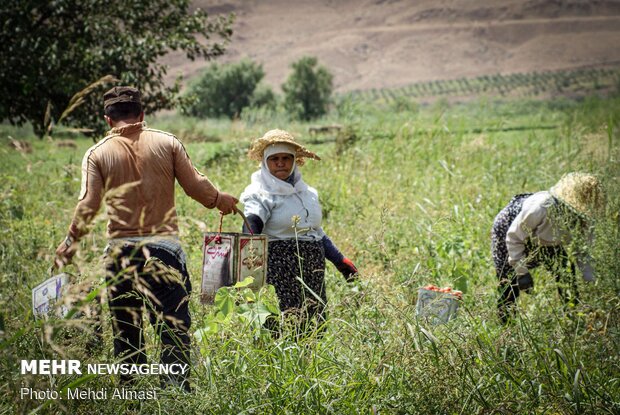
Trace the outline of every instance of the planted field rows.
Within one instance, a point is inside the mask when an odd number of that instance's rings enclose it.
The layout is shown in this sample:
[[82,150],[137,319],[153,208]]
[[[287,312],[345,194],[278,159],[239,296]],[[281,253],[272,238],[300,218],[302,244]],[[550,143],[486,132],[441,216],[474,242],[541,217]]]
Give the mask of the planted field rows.
[[392,89],[373,89],[353,92],[347,95],[352,98],[378,102],[392,102],[400,97],[421,98],[457,96],[497,95],[504,96],[533,97],[544,95],[576,94],[617,88],[620,82],[620,69],[589,68],[566,71],[558,71],[486,75],[473,78],[461,78],[450,80],[441,80],[417,83],[404,87]]

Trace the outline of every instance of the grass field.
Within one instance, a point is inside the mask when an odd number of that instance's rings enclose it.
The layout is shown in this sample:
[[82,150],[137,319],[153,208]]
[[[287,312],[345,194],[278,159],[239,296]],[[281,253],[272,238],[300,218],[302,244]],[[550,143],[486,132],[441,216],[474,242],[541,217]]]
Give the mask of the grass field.
[[[81,157],[92,141],[78,138],[73,148],[30,137],[29,130],[1,126],[0,233],[2,269],[0,273],[0,413],[89,413],[348,414],[620,414],[620,196],[620,96],[602,98],[498,101],[482,98],[462,105],[441,100],[430,106],[357,103],[354,99],[345,100],[320,123],[344,125],[340,134],[309,135],[307,124],[288,121],[283,115],[256,112],[236,121],[196,120],[173,115],[146,118],[150,126],[179,134],[196,166],[223,190],[239,195],[256,166],[245,157],[250,138],[276,127],[288,129],[324,159],[302,167],[305,181],[318,189],[323,204],[325,231],[361,271],[361,284],[349,286],[330,264],[327,270],[329,322],[325,335],[296,342],[287,337],[272,340],[247,318],[258,308],[245,305],[243,293],[233,294],[232,311],[199,304],[202,232],[216,229],[219,214],[201,207],[178,190],[177,207],[194,290],[191,306],[194,336],[193,365],[194,394],[159,391],[157,400],[21,400],[20,387],[62,391],[74,386],[113,389],[117,381],[113,376],[21,376],[19,359],[77,358],[84,363],[113,363],[110,322],[105,318],[103,346],[87,354],[85,346],[91,326],[87,319],[35,322],[31,312],[30,289],[46,278],[55,247],[64,237],[79,190]],[[579,281],[582,303],[563,307],[549,273],[535,271],[536,291],[519,300],[519,317],[511,324],[501,327],[496,316],[496,281],[489,250],[492,219],[514,194],[548,189],[566,172],[579,170],[600,174],[609,193],[606,214],[597,223],[594,253],[598,279],[593,285]],[[425,284],[450,285],[465,292],[458,317],[444,326],[431,326],[415,318],[416,290]],[[70,268],[79,287],[98,286],[102,279],[105,216],[101,213]],[[18,151],[9,146],[8,136],[30,143],[31,151]],[[157,362],[157,342],[148,328],[149,360]],[[224,230],[239,231],[240,217],[226,216]],[[143,389],[158,387],[158,378],[142,377]],[[269,291],[256,300],[262,304],[274,301]]]

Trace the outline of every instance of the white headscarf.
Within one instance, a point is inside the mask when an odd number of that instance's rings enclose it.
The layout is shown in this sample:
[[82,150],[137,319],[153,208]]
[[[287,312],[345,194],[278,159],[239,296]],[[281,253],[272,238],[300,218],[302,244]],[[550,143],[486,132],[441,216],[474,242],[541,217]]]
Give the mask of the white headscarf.
[[290,154],[293,156],[293,164],[291,170],[289,172],[289,176],[295,171],[296,163],[295,154],[296,156],[296,149],[291,145],[284,143],[276,143],[270,145],[264,149],[263,159],[261,165],[267,165],[267,161],[270,156],[281,153]]
[[265,148],[261,165],[261,169],[254,172],[251,177],[251,184],[245,190],[241,196],[242,199],[246,194],[257,193],[264,193],[280,195],[288,195],[307,190],[308,186],[301,178],[301,174],[295,161],[292,168],[293,185],[272,175],[269,170],[266,162],[268,157],[274,154],[283,153],[292,154],[294,157],[296,148],[285,143],[276,143]]

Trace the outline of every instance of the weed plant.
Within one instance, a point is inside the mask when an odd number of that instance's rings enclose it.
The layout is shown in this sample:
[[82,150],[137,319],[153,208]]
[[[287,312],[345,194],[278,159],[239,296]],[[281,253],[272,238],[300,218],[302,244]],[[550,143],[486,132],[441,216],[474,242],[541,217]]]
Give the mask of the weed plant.
[[[93,317],[34,320],[31,310],[31,289],[46,278],[55,248],[64,236],[79,192],[81,159],[91,140],[77,140],[77,148],[64,148],[29,137],[33,152],[21,153],[9,146],[6,136],[14,131],[2,129],[0,208],[0,413],[327,414],[620,414],[620,254],[619,249],[620,174],[619,97],[569,101],[476,101],[465,105],[401,106],[395,111],[348,100],[322,120],[326,123],[340,122],[347,129],[338,142],[318,139],[310,147],[323,158],[302,167],[305,181],[319,190],[324,210],[324,229],[361,271],[361,283],[348,285],[330,264],[326,276],[329,301],[327,331],[297,341],[287,334],[275,338],[256,323],[276,306],[273,289],[256,294],[235,287],[224,290],[213,307],[199,303],[203,231],[216,229],[219,214],[201,207],[178,190],[177,208],[194,291],[190,307],[193,315],[192,394],[186,395],[173,390],[158,390],[158,400],[36,400],[20,398],[21,387],[65,391],[70,387],[113,390],[119,380],[112,376],[20,375],[20,359],[79,359],[83,363],[114,363],[107,305],[102,301],[104,341],[91,348]],[[490,229],[494,217],[514,194],[549,189],[566,171],[590,171],[601,176],[609,193],[606,214],[596,223],[596,241],[592,249],[598,277],[594,284],[579,283],[581,303],[563,307],[550,274],[536,269],[534,293],[518,299],[518,315],[507,327],[499,324],[496,308],[496,280],[490,257]],[[199,121],[173,115],[147,119],[151,126],[183,135],[192,161],[222,189],[239,195],[257,166],[244,156],[250,139],[272,128],[290,129],[303,143],[310,140],[305,123],[285,123],[281,115],[263,114],[247,121]],[[84,297],[90,288],[102,286],[105,215],[100,213],[69,269],[79,289],[70,296],[81,310],[97,306],[97,296]],[[416,290],[425,284],[450,285],[465,292],[457,318],[444,325],[430,326],[415,317]],[[158,345],[151,329],[145,325],[149,360],[158,362]],[[224,218],[224,231],[240,231],[242,221],[233,215]],[[157,376],[144,376],[137,388],[158,388]]]

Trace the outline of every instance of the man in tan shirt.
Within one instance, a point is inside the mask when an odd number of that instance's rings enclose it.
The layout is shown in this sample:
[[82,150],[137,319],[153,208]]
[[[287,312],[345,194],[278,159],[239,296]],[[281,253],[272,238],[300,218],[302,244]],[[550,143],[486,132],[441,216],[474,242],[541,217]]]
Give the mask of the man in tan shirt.
[[[229,194],[221,192],[203,175],[194,168],[183,145],[174,135],[145,127],[139,90],[131,87],[115,87],[104,94],[105,120],[112,128],[109,134],[86,152],[82,165],[82,184],[78,203],[66,239],[57,247],[55,264],[59,267],[71,261],[76,249],[76,242],[88,232],[88,227],[104,200],[108,218],[107,235],[110,241],[106,249],[106,280],[108,287],[108,299],[113,321],[115,355],[120,357],[124,363],[146,364],[146,356],[143,349],[142,312],[145,304],[151,321],[162,341],[161,362],[165,364],[180,363],[185,369],[182,374],[169,375],[161,380],[164,385],[174,384],[189,391],[189,330],[191,322],[188,304],[191,287],[185,256],[178,239],[178,227],[174,199],[175,179],[186,193],[207,208],[218,208],[222,214],[232,213],[238,200]],[[122,381],[130,383],[132,376],[121,376]]]

